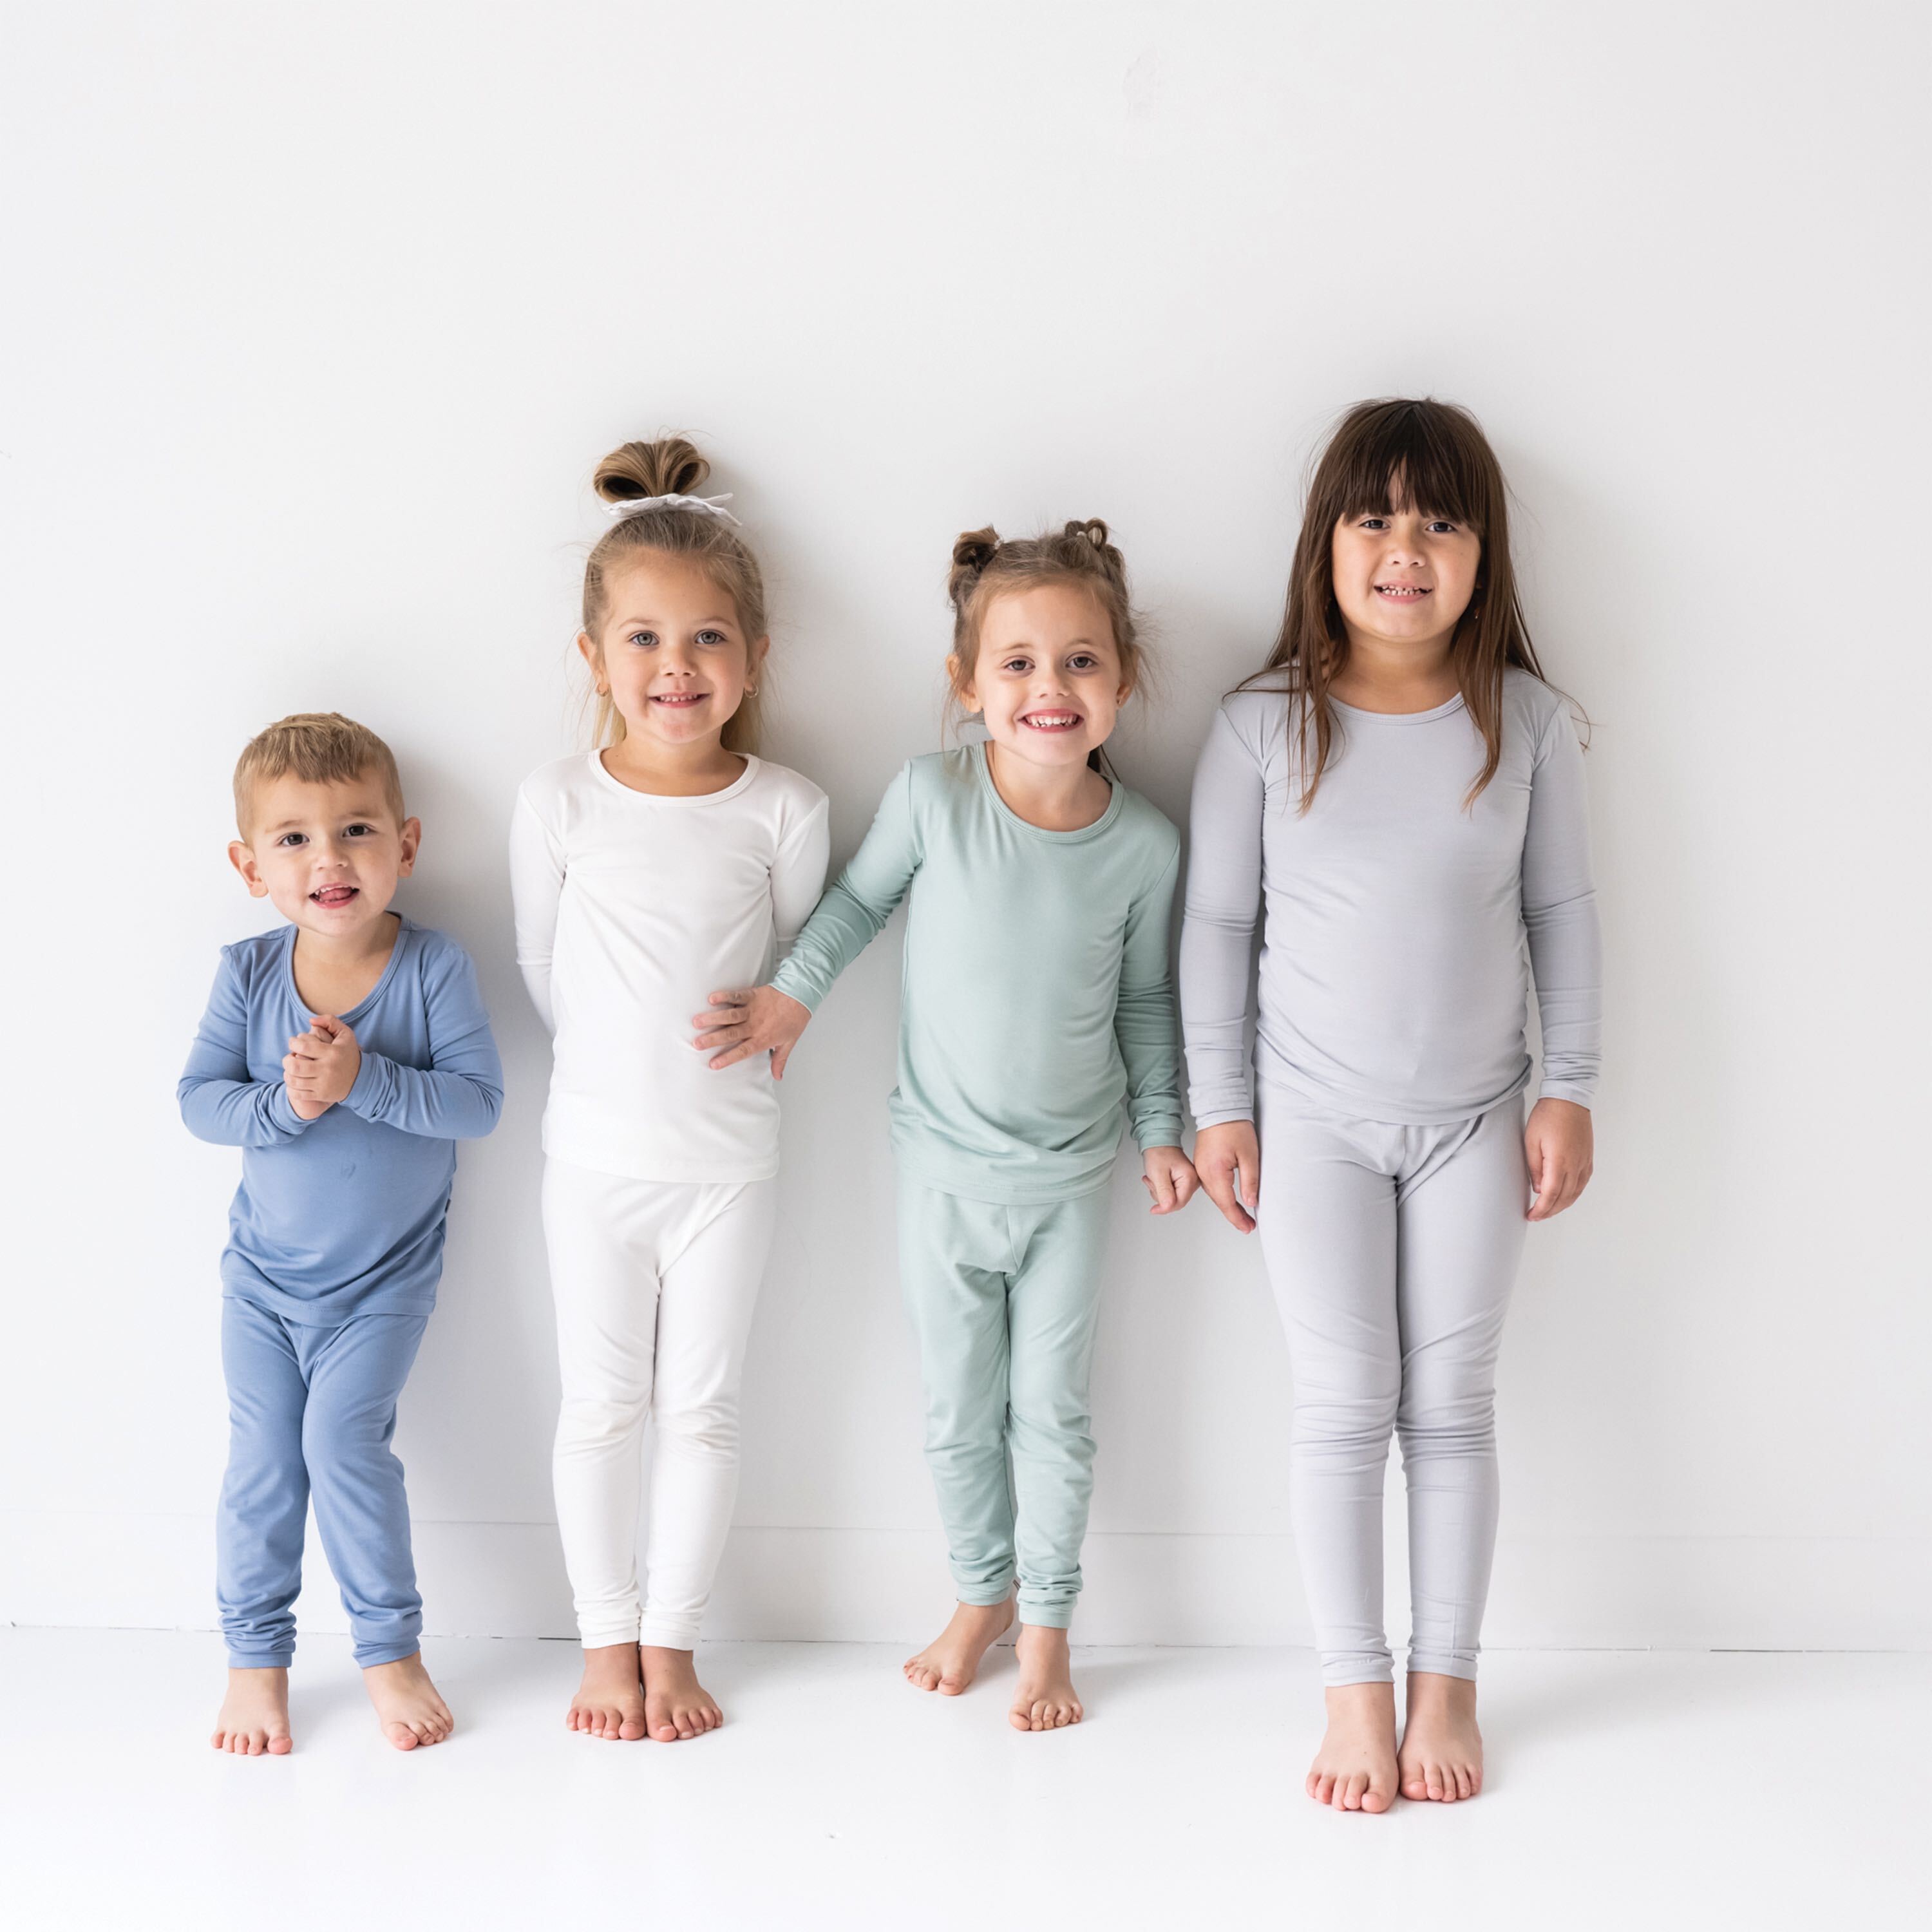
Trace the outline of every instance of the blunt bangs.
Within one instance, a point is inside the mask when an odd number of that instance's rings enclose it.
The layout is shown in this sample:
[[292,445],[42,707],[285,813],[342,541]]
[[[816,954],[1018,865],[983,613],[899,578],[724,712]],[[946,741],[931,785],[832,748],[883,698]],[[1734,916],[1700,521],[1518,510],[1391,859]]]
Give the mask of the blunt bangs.
[[1336,521],[1366,514],[1390,515],[1408,505],[1424,515],[1462,524],[1482,534],[1494,524],[1493,462],[1478,431],[1458,412],[1424,402],[1404,400],[1370,407],[1337,439],[1346,446],[1330,451],[1330,481]]

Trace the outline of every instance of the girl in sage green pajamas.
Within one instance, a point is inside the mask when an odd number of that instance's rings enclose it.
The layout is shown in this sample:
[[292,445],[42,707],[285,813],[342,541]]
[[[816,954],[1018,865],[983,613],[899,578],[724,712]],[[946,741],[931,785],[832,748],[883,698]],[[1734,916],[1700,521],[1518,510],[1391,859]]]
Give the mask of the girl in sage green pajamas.
[[700,1040],[716,1069],[769,1049],[776,1077],[820,1000],[908,894],[898,1085],[891,1099],[904,1288],[921,1352],[928,1460],[947,1536],[958,1605],[944,1633],[904,1666],[916,1687],[955,1695],[970,1684],[986,1650],[1018,1613],[1020,1681],[1009,1715],[1022,1730],[1058,1729],[1082,1715],[1069,1674],[1066,1630],[1079,1590],[1094,1447],[1088,1400],[1109,1193],[1126,1102],[1156,1214],[1184,1206],[1197,1184],[1180,1147],[1178,1058],[1168,947],[1180,838],[1157,809],[1106,773],[1099,754],[1142,668],[1121,555],[1097,520],[1041,538],[1003,543],[990,529],[959,539],[949,584],[956,620],[949,674],[956,702],[984,718],[987,742],[914,760],[892,780],[863,846],[812,916],[770,986],[717,994]]

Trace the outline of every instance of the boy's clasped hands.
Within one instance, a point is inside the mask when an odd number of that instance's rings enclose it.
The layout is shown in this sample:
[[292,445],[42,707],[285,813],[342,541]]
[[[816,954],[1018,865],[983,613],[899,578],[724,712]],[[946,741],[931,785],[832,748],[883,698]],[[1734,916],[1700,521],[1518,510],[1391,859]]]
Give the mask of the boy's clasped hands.
[[289,1039],[290,1050],[282,1062],[284,1082],[293,1112],[303,1120],[314,1120],[349,1096],[361,1067],[360,1048],[352,1030],[339,1018],[323,1014],[313,1017],[309,1031]]

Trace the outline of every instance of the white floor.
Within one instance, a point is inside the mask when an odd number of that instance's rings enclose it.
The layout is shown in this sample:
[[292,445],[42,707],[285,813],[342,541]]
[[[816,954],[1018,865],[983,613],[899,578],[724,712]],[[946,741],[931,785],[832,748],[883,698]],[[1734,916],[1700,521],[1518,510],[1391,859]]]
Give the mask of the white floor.
[[1924,1841],[1932,1658],[1882,1654],[1498,1653],[1487,1658],[1483,1705],[1491,1770],[1485,1796],[1456,1808],[1402,1804],[1381,1819],[1328,1814],[1300,1793],[1320,1700],[1306,1652],[1160,1649],[1077,1653],[1089,1720],[1076,1731],[1038,1737],[1011,1732],[1003,1718],[1010,1652],[976,1693],[946,1702],[905,1688],[894,1652],[858,1646],[718,1645],[704,1654],[728,1724],[690,1745],[608,1744],[568,1735],[560,1722],[575,1672],[572,1646],[535,1641],[439,1640],[428,1656],[460,1722],[448,1744],[404,1756],[380,1740],[342,1640],[304,1639],[290,1757],[235,1761],[206,1746],[221,1672],[218,1642],[200,1634],[0,1630],[0,1917],[12,1932],[103,1927],[481,1928],[590,1924],[932,1932],[1009,1924],[1073,1932],[1148,1927],[1517,1928],[1922,1928],[1932,1922]]

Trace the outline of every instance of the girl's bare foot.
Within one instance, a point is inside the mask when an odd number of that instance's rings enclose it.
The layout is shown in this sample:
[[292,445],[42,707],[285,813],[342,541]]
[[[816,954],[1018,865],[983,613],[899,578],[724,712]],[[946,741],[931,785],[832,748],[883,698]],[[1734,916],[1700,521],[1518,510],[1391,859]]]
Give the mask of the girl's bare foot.
[[1398,1772],[1393,1685],[1387,1683],[1368,1683],[1328,1688],[1325,1694],[1328,1728],[1306,1780],[1306,1792],[1318,1802],[1344,1810],[1380,1813],[1388,1809],[1397,1791]]
[[397,1749],[407,1750],[444,1741],[454,1729],[454,1719],[428,1674],[418,1652],[397,1661],[364,1666],[364,1681],[386,1737]]
[[1065,1629],[1023,1624],[1016,1648],[1021,1672],[1009,1714],[1014,1727],[1036,1732],[1080,1723],[1084,1712],[1072,1684],[1068,1636]]
[[646,1646],[639,1649],[644,1693],[644,1722],[648,1736],[659,1742],[674,1742],[692,1738],[722,1724],[722,1712],[695,1676],[693,1652]]
[[566,1719],[568,1729],[612,1741],[634,1741],[645,1737],[645,1701],[638,1646],[634,1642],[585,1648],[583,1676]]
[[907,1681],[917,1688],[949,1696],[961,1694],[971,1684],[986,1651],[1012,1623],[1013,1608],[1011,1600],[992,1606],[958,1604],[950,1622],[938,1639],[904,1664],[903,1672]]
[[230,1669],[226,1692],[210,1742],[214,1748],[238,1755],[286,1754],[292,1749],[288,1717],[288,1671],[284,1666]]
[[1406,1720],[1399,1757],[1400,1790],[1408,1799],[1452,1802],[1478,1796],[1483,1784],[1483,1746],[1475,1717],[1475,1685],[1473,1681],[1431,1672],[1412,1672],[1408,1676]]

